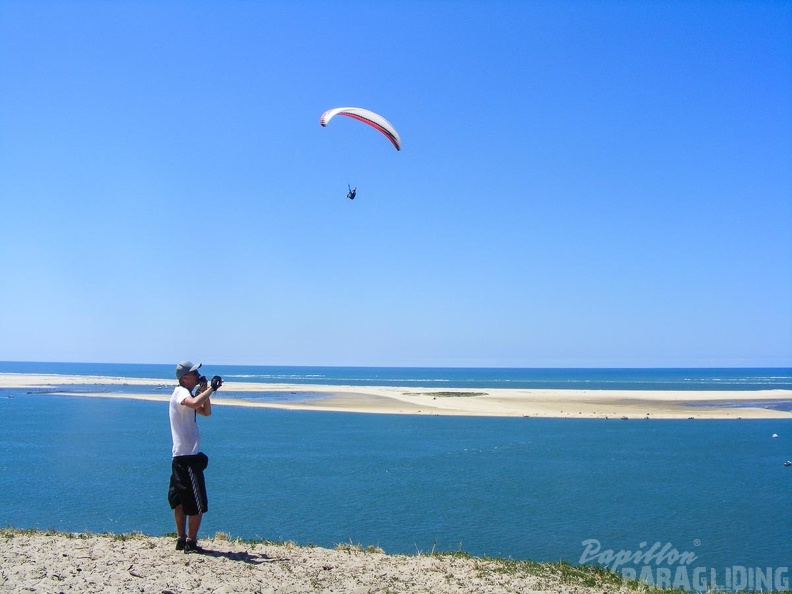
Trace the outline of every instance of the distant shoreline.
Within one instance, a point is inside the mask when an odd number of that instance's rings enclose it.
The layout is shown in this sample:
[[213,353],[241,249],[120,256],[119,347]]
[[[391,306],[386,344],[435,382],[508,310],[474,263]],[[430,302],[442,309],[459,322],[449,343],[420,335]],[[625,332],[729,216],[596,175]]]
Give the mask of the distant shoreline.
[[[632,419],[792,419],[792,412],[767,407],[792,403],[792,390],[757,390],[753,391],[697,390],[674,391],[640,390],[486,389],[445,389],[380,386],[347,386],[274,383],[249,383],[228,381],[213,400],[216,405],[291,410],[386,414],[503,417]],[[52,395],[168,401],[173,383],[160,379],[71,375],[0,373],[0,389],[58,389]],[[294,393],[294,399],[287,402],[271,402],[222,397],[224,392],[275,393]],[[106,386],[108,391],[92,393],[69,391],[69,385]],[[162,394],[134,393],[134,386],[163,388]],[[125,386],[124,392],[113,392],[113,386]]]
[[[343,367],[240,365],[223,365],[219,367],[207,364],[204,368],[210,376],[221,371],[225,380],[243,382],[369,386],[481,389],[501,388],[508,389],[616,390],[745,391],[785,389],[792,390],[792,367],[782,368],[537,368]],[[174,378],[173,364],[47,363],[17,363],[0,361],[0,373],[38,375],[44,374],[136,378],[155,378],[168,385]]]

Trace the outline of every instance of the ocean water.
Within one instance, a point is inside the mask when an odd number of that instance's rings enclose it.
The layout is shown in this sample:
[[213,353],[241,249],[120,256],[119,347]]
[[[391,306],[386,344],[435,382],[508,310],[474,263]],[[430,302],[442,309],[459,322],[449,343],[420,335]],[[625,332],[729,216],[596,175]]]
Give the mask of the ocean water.
[[[241,538],[281,540],[332,547],[339,543],[376,545],[391,553],[463,550],[470,554],[579,563],[587,540],[596,539],[605,551],[644,551],[655,543],[697,556],[694,564],[721,572],[730,567],[789,567],[792,556],[792,468],[782,464],[792,457],[792,420],[675,421],[436,417],[269,410],[217,406],[212,417],[199,419],[204,449],[211,460],[207,472],[210,507],[201,529],[204,535],[222,531]],[[66,397],[25,390],[0,391],[0,526],[162,534],[175,531],[166,496],[170,466],[170,436],[166,403],[115,399]],[[40,368],[0,363],[0,372],[75,373],[133,376],[126,366],[60,365]],[[310,383],[328,383],[329,371],[306,368],[218,368],[218,373],[261,376],[291,373]],[[445,379],[439,370],[393,371],[387,379],[401,385],[405,377],[430,376],[447,386],[491,385],[475,370]],[[789,382],[789,370],[719,371],[710,374],[741,385],[773,377]],[[647,370],[642,383],[679,383],[686,376],[703,382],[704,373],[661,370],[653,380]],[[350,371],[333,370],[338,383],[376,383],[373,370]],[[134,366],[140,377],[166,377],[172,366]],[[637,375],[619,378],[606,371],[590,375],[600,382],[637,382]],[[507,370],[503,382],[541,381]]]

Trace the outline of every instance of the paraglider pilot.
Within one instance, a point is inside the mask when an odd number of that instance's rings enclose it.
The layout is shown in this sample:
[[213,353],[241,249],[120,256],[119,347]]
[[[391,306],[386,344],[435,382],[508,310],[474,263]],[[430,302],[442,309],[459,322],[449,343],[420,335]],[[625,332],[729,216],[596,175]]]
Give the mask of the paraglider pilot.
[[351,200],[354,200],[356,196],[356,192],[357,188],[352,188],[348,184],[349,191],[346,197]]

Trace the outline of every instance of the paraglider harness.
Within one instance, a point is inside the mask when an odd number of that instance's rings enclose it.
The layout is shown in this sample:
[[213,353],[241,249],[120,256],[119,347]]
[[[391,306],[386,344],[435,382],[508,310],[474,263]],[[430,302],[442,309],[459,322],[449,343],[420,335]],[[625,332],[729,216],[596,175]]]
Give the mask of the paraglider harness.
[[356,196],[356,192],[357,188],[353,188],[348,184],[349,191],[346,196],[349,200],[354,200]]

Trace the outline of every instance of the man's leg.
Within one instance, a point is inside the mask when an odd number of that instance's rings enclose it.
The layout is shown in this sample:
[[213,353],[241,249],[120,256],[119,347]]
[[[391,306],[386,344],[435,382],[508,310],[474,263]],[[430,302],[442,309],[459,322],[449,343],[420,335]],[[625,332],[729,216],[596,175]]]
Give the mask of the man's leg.
[[174,514],[176,526],[177,538],[179,539],[183,539],[186,537],[187,519],[186,514],[185,516],[181,503],[174,508]]
[[197,541],[197,535],[201,524],[202,518],[202,514],[196,514],[198,515],[189,516],[189,530],[187,536],[188,539],[194,542]]

